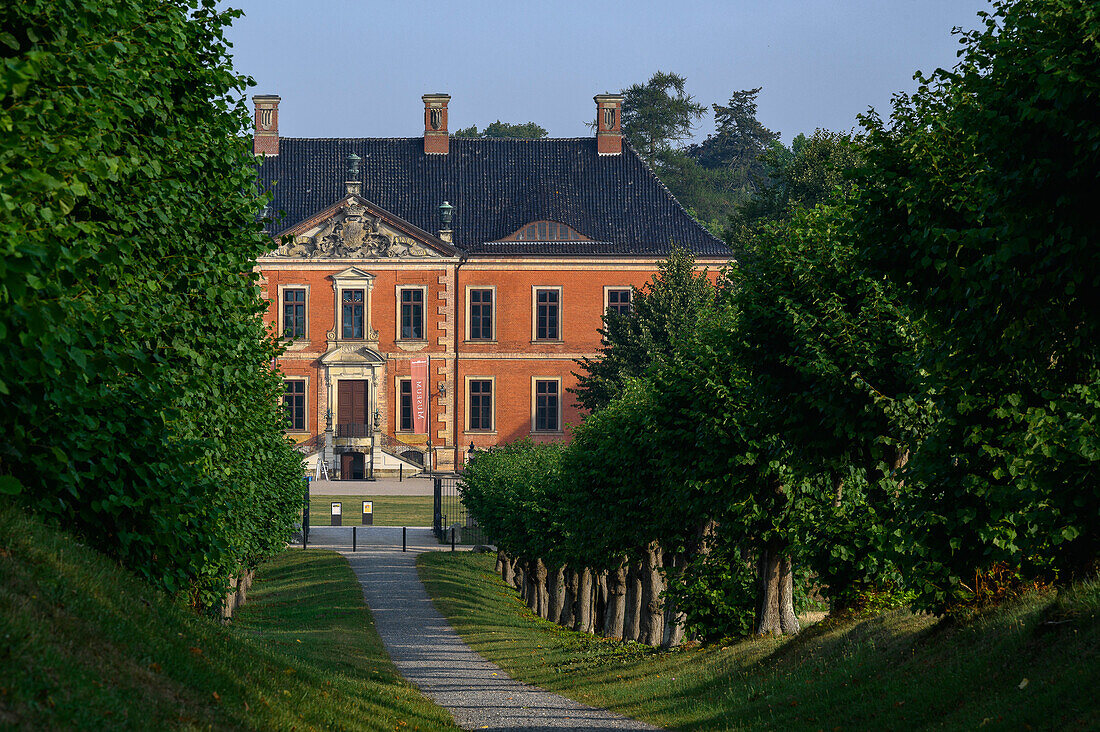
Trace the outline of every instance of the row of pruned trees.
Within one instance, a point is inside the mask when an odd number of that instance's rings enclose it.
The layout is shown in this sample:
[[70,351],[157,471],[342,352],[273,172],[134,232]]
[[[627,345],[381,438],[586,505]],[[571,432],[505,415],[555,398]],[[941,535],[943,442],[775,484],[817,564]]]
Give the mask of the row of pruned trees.
[[820,132],[766,157],[771,183],[730,227],[737,258],[717,280],[695,271],[689,255],[677,251],[637,296],[631,315],[608,315],[602,357],[585,362],[576,398],[591,411],[566,448],[520,444],[474,458],[466,470],[466,502],[500,544],[502,570],[521,568],[528,601],[553,617],[562,596],[567,620],[619,637],[674,644],[683,625],[704,636],[797,631],[794,609],[803,593],[821,594],[836,607],[858,607],[875,598],[903,599],[936,613],[972,606],[1030,585],[1071,581],[1095,571],[1100,510],[1100,352],[1094,303],[1100,301],[1100,220],[1093,211],[1100,167],[1100,130],[1090,121],[1100,99],[1099,19],[1084,3],[1059,0],[996,3],[983,29],[964,35],[960,65],[931,75],[912,97],[898,97],[888,124],[870,113],[859,137]]
[[0,330],[0,435],[0,492],[73,532],[153,584],[204,610],[223,600],[232,576],[243,576],[262,559],[282,549],[300,513],[303,463],[285,439],[281,380],[272,367],[278,349],[259,316],[265,307],[253,271],[255,258],[271,246],[255,219],[260,207],[243,93],[250,81],[232,71],[223,30],[238,13],[195,2],[83,2],[79,0],[29,0],[0,6]]

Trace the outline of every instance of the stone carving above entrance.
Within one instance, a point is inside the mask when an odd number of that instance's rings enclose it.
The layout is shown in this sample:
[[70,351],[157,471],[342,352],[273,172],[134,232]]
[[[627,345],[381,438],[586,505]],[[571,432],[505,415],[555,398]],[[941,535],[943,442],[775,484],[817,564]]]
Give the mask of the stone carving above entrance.
[[380,217],[371,214],[365,206],[352,199],[331,217],[302,233],[289,235],[286,239],[272,254],[281,257],[316,259],[323,258],[361,258],[372,259],[406,257],[431,257],[440,255],[416,240],[387,226]]

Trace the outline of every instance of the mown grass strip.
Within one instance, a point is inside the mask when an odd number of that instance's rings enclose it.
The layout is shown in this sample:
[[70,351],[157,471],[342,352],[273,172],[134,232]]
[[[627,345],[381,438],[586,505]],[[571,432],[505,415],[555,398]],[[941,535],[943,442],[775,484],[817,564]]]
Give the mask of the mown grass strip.
[[315,495],[310,498],[311,526],[330,526],[331,502],[341,502],[342,522],[344,526],[362,525],[362,501],[369,501],[373,502],[374,525],[389,526],[432,526],[433,496],[329,496]]
[[378,637],[354,576],[344,559],[332,552],[289,551],[259,570],[249,602],[230,627],[193,615],[95,551],[5,505],[0,507],[0,728],[51,729],[151,729],[155,728],[421,730],[455,729],[449,715],[399,678]]
[[928,616],[897,610],[866,618],[818,623],[794,638],[749,640],[665,652],[574,633],[534,617],[494,573],[492,555],[425,553],[418,558],[419,571],[434,602],[468,644],[518,678],[582,701],[665,727],[692,730],[738,729],[852,730],[859,729],[1100,729],[1100,602],[1100,582],[1082,585],[1060,597],[1026,597],[965,627],[949,627]]

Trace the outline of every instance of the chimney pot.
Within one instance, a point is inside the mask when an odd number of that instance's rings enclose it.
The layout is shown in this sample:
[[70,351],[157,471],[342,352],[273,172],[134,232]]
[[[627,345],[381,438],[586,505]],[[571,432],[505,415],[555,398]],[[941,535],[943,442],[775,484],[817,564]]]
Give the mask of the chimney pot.
[[281,98],[277,95],[255,95],[253,99],[255,107],[254,154],[272,157],[279,155],[278,108]]
[[599,94],[594,97],[597,107],[597,151],[599,155],[620,155],[622,150],[621,112],[623,101],[623,96],[619,94]]
[[449,151],[448,112],[449,94],[424,94],[422,98],[424,105],[424,119],[425,123],[424,142],[424,154],[439,154],[446,155]]

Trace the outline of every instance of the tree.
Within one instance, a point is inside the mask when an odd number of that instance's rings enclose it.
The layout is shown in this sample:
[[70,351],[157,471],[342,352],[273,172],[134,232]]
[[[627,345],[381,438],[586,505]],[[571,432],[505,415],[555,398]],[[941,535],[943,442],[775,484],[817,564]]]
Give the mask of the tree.
[[867,171],[855,216],[866,262],[903,292],[915,316],[926,320],[932,334],[920,365],[928,374],[926,388],[941,413],[931,433],[910,462],[909,476],[920,488],[906,494],[907,519],[899,524],[908,540],[922,606],[940,611],[978,598],[1008,574],[1026,580],[1078,577],[1094,568],[1100,539],[1100,495],[1096,480],[1100,448],[1100,324],[1095,308],[1100,296],[1100,221],[1095,212],[1100,189],[1100,128],[1094,123],[1100,102],[1100,18],[1093,4],[1082,0],[1021,0],[995,3],[981,29],[961,34],[961,61],[955,69],[918,77],[918,91],[896,97],[888,126],[874,113],[865,116]]
[[643,288],[632,290],[630,312],[624,315],[614,312],[605,313],[599,358],[582,358],[576,362],[585,370],[583,374],[575,373],[579,383],[570,391],[576,395],[578,404],[589,411],[595,411],[607,405],[623,388],[628,377],[642,377],[653,361],[671,357],[680,343],[693,336],[701,312],[714,297],[714,288],[706,272],[696,272],[693,254],[678,246],[670,254],[668,259],[658,265],[658,272]]
[[796,210],[810,208],[834,198],[851,194],[854,189],[854,178],[863,161],[859,140],[847,134],[818,129],[809,137],[799,133],[789,149],[776,141],[759,157],[765,171],[760,185],[730,223],[729,238],[736,243],[744,243],[752,238],[755,226],[771,221],[788,220]]
[[744,195],[756,189],[766,178],[766,169],[761,157],[779,140],[779,134],[768,129],[756,118],[757,110],[756,97],[762,88],[737,91],[733,93],[727,105],[712,104],[715,117],[716,132],[701,143],[690,147],[687,153],[706,169],[729,171],[726,186]]
[[658,71],[644,84],[635,84],[622,91],[623,99],[621,126],[627,140],[645,160],[652,162],[660,152],[671,150],[678,143],[690,138],[695,123],[705,112],[705,108],[685,92],[686,78],[674,73]]
[[282,548],[299,513],[303,465],[282,434],[286,418],[277,402],[284,387],[270,366],[278,349],[259,317],[265,307],[252,272],[255,257],[272,247],[255,220],[262,203],[254,193],[255,172],[242,93],[248,81],[232,72],[223,31],[237,12],[219,12],[212,2],[84,2],[80,0],[29,0],[0,8],[0,179],[0,356],[7,365],[0,380],[5,407],[0,418],[0,487],[34,510],[53,517],[160,588],[182,594],[197,607],[210,607],[224,594],[228,578]]
[[507,123],[497,120],[486,127],[483,131],[479,131],[476,125],[458,130],[453,133],[453,137],[486,138],[503,138],[540,139],[548,137],[548,132],[544,128],[533,122],[519,124]]

